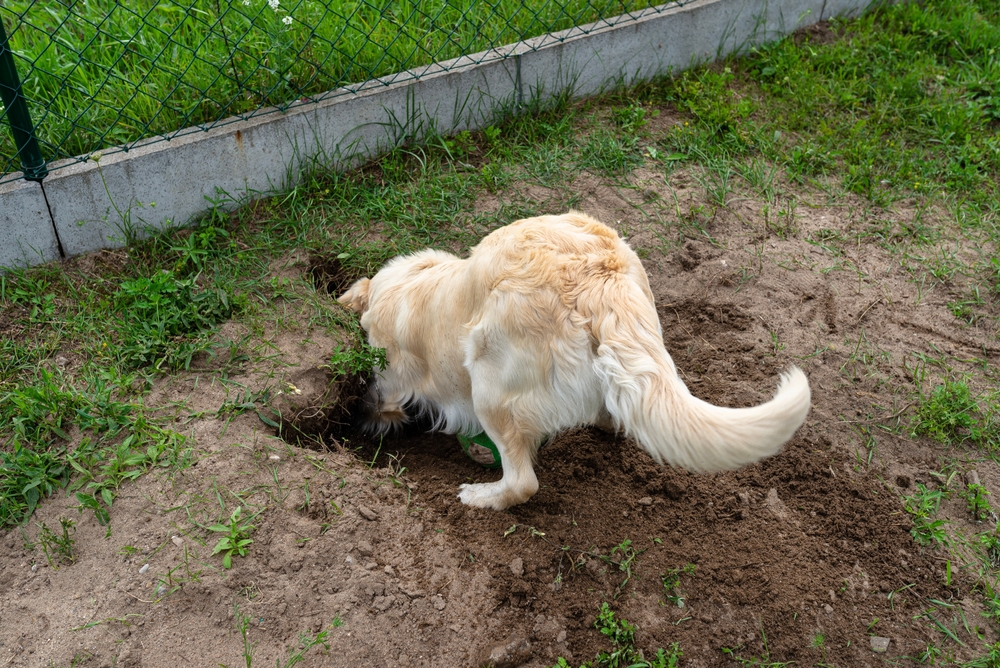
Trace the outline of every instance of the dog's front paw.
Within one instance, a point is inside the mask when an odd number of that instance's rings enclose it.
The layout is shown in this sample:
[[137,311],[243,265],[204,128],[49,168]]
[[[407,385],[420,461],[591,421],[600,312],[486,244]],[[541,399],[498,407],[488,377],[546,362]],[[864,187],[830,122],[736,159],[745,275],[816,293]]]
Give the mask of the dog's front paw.
[[460,485],[459,499],[462,503],[473,507],[503,510],[512,505],[508,500],[505,487],[499,482],[492,483],[468,484]]

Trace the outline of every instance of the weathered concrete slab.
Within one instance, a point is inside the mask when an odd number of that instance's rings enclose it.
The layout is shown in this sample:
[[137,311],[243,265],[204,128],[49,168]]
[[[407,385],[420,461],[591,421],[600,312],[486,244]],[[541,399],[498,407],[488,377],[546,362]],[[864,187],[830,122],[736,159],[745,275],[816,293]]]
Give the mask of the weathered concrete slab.
[[856,17],[880,1],[885,2],[898,2],[902,0],[869,0],[865,1],[851,0],[826,0],[822,12],[822,20],[827,20],[836,17],[842,17],[847,18]]
[[0,184],[0,269],[42,263],[60,258],[58,244],[40,184],[36,182],[18,180]]
[[547,35],[524,42],[516,46],[521,55],[521,72],[527,95],[556,95],[569,86],[576,96],[593,95],[614,85],[629,84],[671,71],[675,72],[734,53],[747,50],[750,46],[777,39],[795,30],[819,22],[824,0],[784,0],[765,2],[742,0],[699,0],[684,6],[638,12],[634,21],[625,22],[602,22]]
[[286,189],[315,161],[327,168],[340,168],[432,131],[448,132],[482,125],[514,90],[513,61],[497,60],[482,66],[465,66],[452,73],[439,66],[425,69],[421,79],[371,81],[354,93],[343,92],[318,103],[300,104],[281,114],[270,114],[165,141],[150,141],[133,149],[55,170],[44,183],[55,222],[67,257],[100,248],[122,246],[129,239],[172,224],[184,224],[220,201],[231,207],[243,199]]

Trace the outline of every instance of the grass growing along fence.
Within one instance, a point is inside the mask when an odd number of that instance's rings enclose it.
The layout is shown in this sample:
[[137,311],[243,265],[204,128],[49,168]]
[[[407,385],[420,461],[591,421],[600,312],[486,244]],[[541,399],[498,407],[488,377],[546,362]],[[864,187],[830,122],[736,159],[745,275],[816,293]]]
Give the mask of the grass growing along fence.
[[[112,0],[53,2],[14,0],[0,5],[0,18],[6,25],[19,73],[47,161],[84,154],[201,124],[211,124],[234,115],[246,115],[269,105],[283,105],[347,85],[587,23],[655,5],[649,0],[578,0],[531,2],[520,0],[418,0],[409,2],[329,0],[171,0],[122,3]],[[0,130],[0,175],[20,168],[7,127]]]

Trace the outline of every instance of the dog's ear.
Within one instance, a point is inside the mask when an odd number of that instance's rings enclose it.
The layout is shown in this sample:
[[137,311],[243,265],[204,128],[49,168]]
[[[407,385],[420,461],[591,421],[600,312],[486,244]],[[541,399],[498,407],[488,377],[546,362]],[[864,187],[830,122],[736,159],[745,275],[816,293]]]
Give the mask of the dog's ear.
[[338,302],[344,305],[357,313],[363,313],[368,309],[369,303],[370,280],[367,278],[362,278],[354,283],[345,293],[338,298]]

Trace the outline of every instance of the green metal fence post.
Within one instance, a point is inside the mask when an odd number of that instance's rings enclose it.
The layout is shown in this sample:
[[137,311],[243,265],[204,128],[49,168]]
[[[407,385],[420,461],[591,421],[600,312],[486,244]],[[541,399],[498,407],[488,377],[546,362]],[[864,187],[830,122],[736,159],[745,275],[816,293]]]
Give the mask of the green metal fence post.
[[23,95],[12,52],[9,47],[8,38],[2,20],[0,20],[0,93],[17,150],[20,157],[25,180],[41,181],[48,173],[45,161],[39,148],[33,125],[26,101]]

